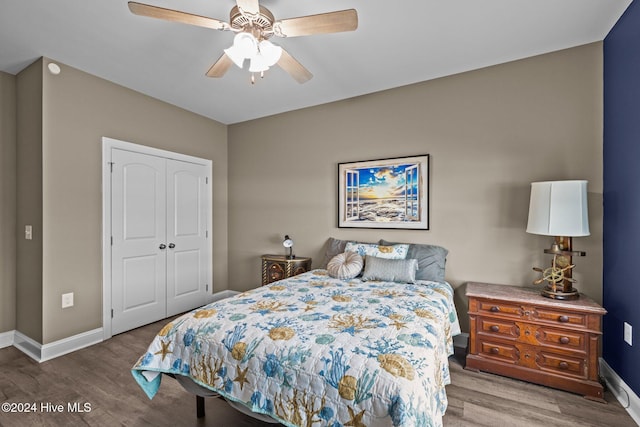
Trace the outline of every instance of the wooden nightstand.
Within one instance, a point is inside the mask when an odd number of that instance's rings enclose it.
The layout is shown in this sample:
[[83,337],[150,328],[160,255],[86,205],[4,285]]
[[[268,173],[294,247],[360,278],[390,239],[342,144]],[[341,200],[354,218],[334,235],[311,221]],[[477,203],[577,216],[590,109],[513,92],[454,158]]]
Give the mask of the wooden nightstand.
[[283,255],[262,255],[262,284],[263,286],[269,283],[294,276],[309,271],[311,268],[311,263],[312,259],[307,257],[297,257],[290,259]]
[[603,388],[599,380],[598,364],[602,317],[607,312],[600,305],[582,294],[577,300],[565,301],[542,297],[538,289],[478,283],[468,283],[466,292],[469,302],[470,334],[466,368],[489,372],[581,394],[590,399],[603,402]]

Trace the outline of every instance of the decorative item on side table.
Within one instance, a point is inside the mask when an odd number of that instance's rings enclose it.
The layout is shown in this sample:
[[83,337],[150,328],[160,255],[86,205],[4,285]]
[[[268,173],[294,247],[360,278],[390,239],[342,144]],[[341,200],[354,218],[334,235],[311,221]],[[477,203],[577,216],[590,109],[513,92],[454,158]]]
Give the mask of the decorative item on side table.
[[537,182],[531,183],[531,191],[528,221],[526,232],[541,235],[554,236],[554,241],[549,249],[545,249],[544,253],[553,255],[552,266],[545,269],[534,267],[535,271],[542,273],[542,277],[533,283],[538,284],[547,281],[547,285],[541,292],[544,297],[562,300],[570,300],[579,298],[578,291],[571,285],[577,281],[572,278],[572,256],[586,256],[585,252],[573,250],[572,237],[589,236],[587,201],[587,180],[572,180],[570,181],[557,181]]
[[289,259],[294,259],[296,255],[293,255],[293,244],[294,244],[293,240],[288,236],[290,235],[285,235],[283,243],[283,246],[289,251],[288,256]]
[[285,235],[282,244],[285,249],[285,255],[262,255],[262,286],[280,280],[304,273],[311,269],[311,258],[305,257],[296,258],[293,252],[294,241],[289,235]]

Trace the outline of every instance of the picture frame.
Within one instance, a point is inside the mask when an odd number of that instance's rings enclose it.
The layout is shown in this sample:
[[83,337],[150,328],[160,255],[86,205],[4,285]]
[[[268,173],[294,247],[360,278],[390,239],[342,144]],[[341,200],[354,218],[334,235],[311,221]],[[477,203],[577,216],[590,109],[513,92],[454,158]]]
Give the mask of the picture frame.
[[344,228],[420,229],[429,230],[429,154],[413,156],[340,163],[338,165],[338,227]]

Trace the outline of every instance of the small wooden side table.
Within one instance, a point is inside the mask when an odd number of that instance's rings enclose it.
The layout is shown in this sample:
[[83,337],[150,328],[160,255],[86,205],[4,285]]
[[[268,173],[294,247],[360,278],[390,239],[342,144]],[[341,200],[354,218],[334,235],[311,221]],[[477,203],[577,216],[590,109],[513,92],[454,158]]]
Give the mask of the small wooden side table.
[[543,297],[537,289],[479,283],[468,283],[466,293],[469,300],[470,338],[465,368],[489,372],[581,394],[587,398],[603,402],[603,387],[599,381],[599,342],[602,332],[602,316],[607,312],[600,305],[584,295],[575,300],[564,301]]
[[312,259],[308,257],[296,257],[292,258],[282,255],[262,255],[262,286],[280,280],[310,271]]

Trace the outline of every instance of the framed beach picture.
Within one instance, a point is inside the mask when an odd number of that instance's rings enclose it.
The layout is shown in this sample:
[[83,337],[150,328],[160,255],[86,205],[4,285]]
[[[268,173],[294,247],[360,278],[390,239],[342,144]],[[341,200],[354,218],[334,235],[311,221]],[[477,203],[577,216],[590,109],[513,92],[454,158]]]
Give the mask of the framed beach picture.
[[429,154],[417,156],[343,163],[338,164],[339,173],[338,186],[339,186],[338,227],[418,229],[429,230],[428,205],[429,169]]

